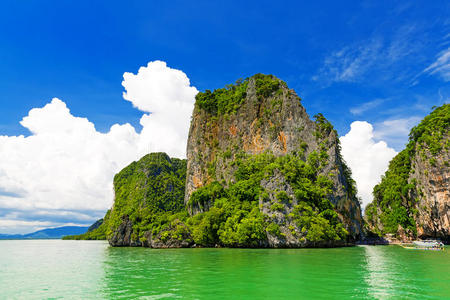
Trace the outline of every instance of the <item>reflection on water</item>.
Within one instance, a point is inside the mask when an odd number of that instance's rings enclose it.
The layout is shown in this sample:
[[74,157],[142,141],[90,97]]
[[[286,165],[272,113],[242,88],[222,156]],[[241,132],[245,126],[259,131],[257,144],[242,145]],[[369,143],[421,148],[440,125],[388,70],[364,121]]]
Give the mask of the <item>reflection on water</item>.
[[368,285],[368,292],[371,297],[379,299],[393,298],[412,299],[435,299],[450,298],[450,254],[447,247],[446,251],[430,251],[408,250],[398,246],[364,246],[366,258],[367,268],[365,279]]
[[0,298],[11,299],[73,298],[78,299],[110,299],[127,298],[160,299],[186,298],[191,299],[234,299],[238,298],[277,299],[387,299],[441,299],[450,296],[450,251],[439,252],[429,251],[409,251],[397,246],[375,246],[329,249],[173,249],[162,250],[137,248],[110,248],[106,242],[80,241],[48,241],[0,241]]
[[370,296],[377,298],[385,298],[390,295],[394,295],[393,290],[394,287],[393,282],[395,274],[391,270],[392,264],[386,254],[384,247],[364,246],[363,247],[365,251],[367,266],[367,270],[366,274],[365,279],[369,287],[368,291]]

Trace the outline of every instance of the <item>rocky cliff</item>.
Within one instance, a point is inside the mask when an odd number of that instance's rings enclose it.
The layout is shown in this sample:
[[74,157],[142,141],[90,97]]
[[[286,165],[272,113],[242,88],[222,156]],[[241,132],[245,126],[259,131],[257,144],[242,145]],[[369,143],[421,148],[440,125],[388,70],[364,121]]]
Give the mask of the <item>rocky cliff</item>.
[[[273,163],[280,157],[285,157],[292,165],[280,163],[280,166],[291,168],[293,172],[302,173],[303,166],[296,168],[294,160],[305,162],[314,169],[309,177],[304,173],[294,180],[287,173],[275,167],[259,181],[255,183],[259,190],[254,200],[258,200],[259,208],[272,227],[277,227],[278,236],[269,233],[264,244],[271,246],[294,246],[309,245],[306,236],[307,226],[300,226],[292,215],[299,205],[308,204],[315,215],[323,212],[319,206],[312,204],[314,196],[309,195],[306,187],[295,180],[306,182],[312,186],[317,184],[317,180],[330,180],[329,190],[325,192],[325,198],[329,200],[332,208],[338,215],[338,221],[350,232],[349,239],[355,239],[361,234],[361,219],[359,203],[355,196],[356,190],[349,170],[342,159],[336,132],[328,121],[320,114],[312,121],[301,104],[301,99],[282,81],[270,75],[259,74],[213,92],[207,91],[198,95],[191,123],[187,151],[187,171],[185,201],[192,216],[207,211],[214,206],[215,197],[200,201],[192,201],[192,193],[216,182],[228,190],[241,181],[235,176],[242,163],[248,164],[265,153],[268,164]],[[285,193],[287,201],[278,200],[276,194]],[[306,215],[305,211],[301,209],[300,215]],[[335,221],[325,220],[331,223]],[[251,170],[257,172],[262,170]]]
[[439,238],[449,242],[450,238],[450,157],[449,153],[450,147],[449,127],[450,119],[450,103],[437,108],[429,115],[422,120],[420,124],[412,129],[406,149],[399,153],[390,163],[389,168],[382,180],[374,189],[374,201],[367,207],[365,216],[369,230],[380,236],[393,236],[403,242],[417,238]]

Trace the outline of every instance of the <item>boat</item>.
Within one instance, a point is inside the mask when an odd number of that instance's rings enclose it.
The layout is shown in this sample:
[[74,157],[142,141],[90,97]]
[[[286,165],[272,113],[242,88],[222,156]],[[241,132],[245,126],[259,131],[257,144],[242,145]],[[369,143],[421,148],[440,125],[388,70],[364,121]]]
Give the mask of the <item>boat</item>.
[[413,250],[430,250],[439,251],[444,250],[444,245],[441,241],[437,240],[424,240],[422,241],[413,241],[412,244],[407,244],[401,245],[403,248]]

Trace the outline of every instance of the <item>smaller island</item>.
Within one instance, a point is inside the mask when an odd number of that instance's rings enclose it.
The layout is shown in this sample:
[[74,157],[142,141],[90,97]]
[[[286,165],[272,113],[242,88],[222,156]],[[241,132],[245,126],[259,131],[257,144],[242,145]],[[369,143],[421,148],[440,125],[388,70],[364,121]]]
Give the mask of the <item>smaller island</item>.
[[436,108],[415,127],[411,130],[406,148],[393,158],[388,169],[379,184],[375,186],[373,191],[374,199],[366,208],[365,215],[368,236],[384,238],[389,242],[407,243],[417,239],[434,238],[450,243],[450,137],[449,133],[450,117],[450,104],[445,104]]

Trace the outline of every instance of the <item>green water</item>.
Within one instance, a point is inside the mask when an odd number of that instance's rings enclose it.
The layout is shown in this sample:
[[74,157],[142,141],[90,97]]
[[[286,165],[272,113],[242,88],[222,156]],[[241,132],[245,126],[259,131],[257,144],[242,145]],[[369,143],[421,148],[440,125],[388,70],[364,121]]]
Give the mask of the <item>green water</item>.
[[159,299],[174,298],[201,299],[346,299],[350,298],[365,299],[450,299],[450,248],[443,251],[414,251],[395,246],[370,246],[334,249],[174,249],[160,250],[137,248],[110,248],[106,242],[85,241],[31,240],[27,241],[0,241],[0,299],[17,299],[68,298],[72,299],[127,298]]

